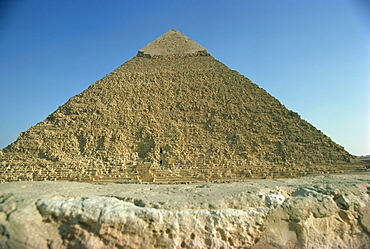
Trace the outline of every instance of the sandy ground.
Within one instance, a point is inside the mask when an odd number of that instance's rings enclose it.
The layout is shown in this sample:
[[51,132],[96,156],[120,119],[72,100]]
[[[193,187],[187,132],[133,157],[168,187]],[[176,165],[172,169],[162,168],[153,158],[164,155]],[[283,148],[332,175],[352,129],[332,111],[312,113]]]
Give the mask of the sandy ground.
[[338,192],[342,189],[347,189],[358,184],[370,183],[370,174],[357,175],[331,175],[285,179],[279,179],[259,180],[247,182],[222,183],[210,184],[144,184],[90,183],[68,182],[59,181],[17,182],[6,183],[0,185],[0,195],[9,194],[13,194],[16,198],[27,199],[34,199],[49,198],[53,196],[76,197],[101,196],[115,197],[133,203],[138,206],[159,208],[172,210],[191,209],[212,209],[233,208],[238,209],[248,206],[253,206],[259,202],[258,195],[273,191],[276,192],[282,192],[288,195],[294,190],[298,188],[311,188],[322,189],[326,191],[332,189]]

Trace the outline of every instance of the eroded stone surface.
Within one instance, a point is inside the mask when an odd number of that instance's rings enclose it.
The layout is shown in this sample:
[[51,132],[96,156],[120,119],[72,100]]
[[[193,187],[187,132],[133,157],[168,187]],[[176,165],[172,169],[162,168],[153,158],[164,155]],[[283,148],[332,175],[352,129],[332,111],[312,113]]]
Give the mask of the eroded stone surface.
[[325,174],[367,169],[364,165],[348,164],[356,158],[294,112],[289,110],[276,99],[244,76],[226,66],[208,54],[190,53],[204,48],[177,32],[171,31],[147,46],[149,53],[157,45],[170,53],[148,58],[137,56],[125,63],[81,93],[73,97],[44,120],[22,133],[17,140],[0,152],[0,181],[61,180],[88,181],[154,182],[179,182],[242,181],[252,179],[306,176],[312,174]]
[[364,175],[306,177],[298,179],[267,180],[239,183],[177,185],[127,184],[96,184],[65,182],[15,182],[0,185],[0,248],[195,248],[367,248],[370,243],[369,225],[370,203],[369,191],[370,187],[370,176]]

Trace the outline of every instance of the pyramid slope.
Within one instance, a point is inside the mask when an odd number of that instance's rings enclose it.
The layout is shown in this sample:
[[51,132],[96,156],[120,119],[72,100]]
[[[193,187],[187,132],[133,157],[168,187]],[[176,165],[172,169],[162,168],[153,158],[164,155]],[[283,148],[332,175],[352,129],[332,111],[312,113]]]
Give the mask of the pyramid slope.
[[232,70],[211,56],[201,56],[197,54],[185,54],[180,56],[135,57],[125,63],[81,93],[73,97],[43,121],[21,134],[16,141],[3,150],[0,162],[3,180],[31,179],[94,180],[145,181],[174,181],[241,180],[248,178],[277,177],[297,176],[322,172],[338,172],[345,169],[340,165],[350,162],[354,157],[313,126],[300,118],[298,114],[288,110],[276,99],[241,74]]
[[176,30],[170,30],[138,51],[138,56],[149,57],[153,56],[172,55],[197,54],[195,53],[207,55],[208,54],[206,49],[181,33]]

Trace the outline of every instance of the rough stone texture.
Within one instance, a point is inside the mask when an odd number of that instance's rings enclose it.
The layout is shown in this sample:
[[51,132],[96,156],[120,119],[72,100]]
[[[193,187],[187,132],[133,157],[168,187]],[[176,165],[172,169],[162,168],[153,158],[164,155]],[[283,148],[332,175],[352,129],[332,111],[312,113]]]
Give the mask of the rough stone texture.
[[370,248],[370,194],[370,175],[331,176],[305,177],[298,179],[287,179],[263,180],[239,183],[171,185],[137,184],[97,184],[66,182],[14,182],[0,185],[0,248],[175,248],[358,248]]
[[143,49],[150,52],[155,49],[167,49],[178,54],[153,56],[149,58],[137,56],[125,63],[81,93],[73,97],[44,120],[21,134],[16,141],[0,152],[0,181],[37,180],[66,180],[95,181],[112,180],[144,182],[198,181],[240,181],[252,178],[296,177],[310,174],[335,173],[351,170],[366,170],[365,166],[354,162],[354,157],[294,112],[289,110],[276,99],[245,77],[230,69],[207,53],[188,54],[185,43],[193,49],[198,49],[197,45],[178,32],[170,31]]

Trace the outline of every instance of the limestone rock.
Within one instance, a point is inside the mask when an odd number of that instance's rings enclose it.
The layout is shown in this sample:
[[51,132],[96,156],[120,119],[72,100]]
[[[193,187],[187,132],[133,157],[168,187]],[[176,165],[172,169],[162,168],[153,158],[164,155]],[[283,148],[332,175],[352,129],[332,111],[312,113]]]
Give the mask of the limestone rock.
[[369,228],[370,202],[370,175],[348,175],[346,176],[306,177],[298,179],[271,180],[237,183],[177,185],[129,184],[96,184],[65,182],[19,182],[0,184],[0,248],[164,248],[336,248],[369,248],[370,240]]
[[49,180],[148,182],[178,182],[243,181],[248,179],[294,177],[316,174],[325,174],[368,169],[356,163],[353,156],[294,112],[289,110],[276,99],[241,74],[230,69],[207,53],[205,49],[177,31],[171,30],[142,49],[139,55],[128,61],[78,95],[73,97],[42,121],[21,134],[16,141],[2,150],[0,154],[0,181]]
[[176,30],[171,30],[166,33],[144,47],[138,51],[137,56],[142,57],[149,57],[167,55],[185,55],[194,54],[209,55],[206,49],[181,33]]

